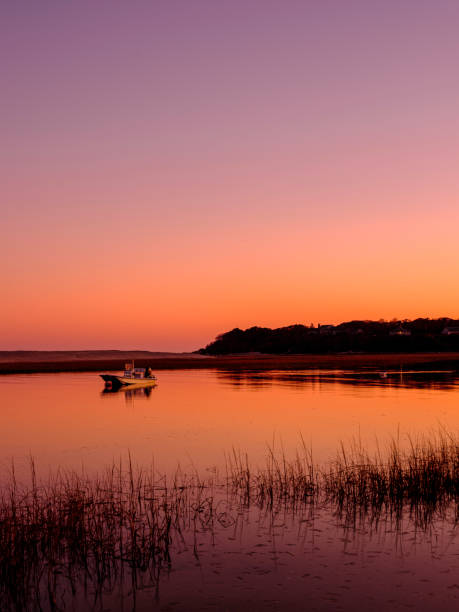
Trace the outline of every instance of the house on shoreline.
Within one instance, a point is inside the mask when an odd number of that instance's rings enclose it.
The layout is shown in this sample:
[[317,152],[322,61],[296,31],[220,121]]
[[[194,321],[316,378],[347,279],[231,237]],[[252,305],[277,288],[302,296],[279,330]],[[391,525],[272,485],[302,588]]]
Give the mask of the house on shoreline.
[[389,331],[389,336],[411,336],[411,331],[406,329],[401,326],[400,326],[395,329]]
[[444,328],[441,333],[443,335],[459,335],[459,326],[448,326]]

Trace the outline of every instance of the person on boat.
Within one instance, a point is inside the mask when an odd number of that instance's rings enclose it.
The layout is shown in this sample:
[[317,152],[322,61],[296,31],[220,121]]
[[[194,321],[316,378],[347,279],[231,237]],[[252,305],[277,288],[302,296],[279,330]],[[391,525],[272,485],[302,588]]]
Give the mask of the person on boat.
[[151,366],[147,367],[145,376],[148,378],[151,378],[153,373],[151,367],[149,367]]

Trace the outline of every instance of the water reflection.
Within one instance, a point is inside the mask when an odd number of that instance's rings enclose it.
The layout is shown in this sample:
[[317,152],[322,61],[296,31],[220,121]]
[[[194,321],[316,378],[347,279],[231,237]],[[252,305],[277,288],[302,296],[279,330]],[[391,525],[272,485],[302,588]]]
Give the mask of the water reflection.
[[106,387],[102,390],[101,395],[108,395],[121,394],[125,396],[126,400],[131,400],[135,398],[149,398],[153,390],[157,386],[152,386],[140,387],[136,388],[131,386],[129,387],[124,387],[123,386],[116,388],[106,388]]
[[[408,507],[402,516],[395,517],[388,511],[379,513],[376,521],[364,509],[356,512],[352,522],[335,507],[310,501],[292,506],[283,503],[261,504],[211,489],[191,490],[185,488],[163,501],[164,489],[157,491],[152,502],[145,498],[139,508],[147,514],[131,517],[131,506],[138,508],[128,495],[125,508],[110,500],[87,528],[79,529],[80,512],[85,514],[84,498],[70,499],[64,511],[72,516],[56,537],[48,520],[44,534],[37,538],[33,531],[22,531],[11,564],[9,558],[0,561],[0,592],[4,610],[50,609],[55,610],[202,610],[211,609],[304,610],[305,597],[311,610],[339,609],[344,610],[367,609],[395,609],[415,605],[417,597],[426,599],[433,590],[437,602],[452,610],[456,597],[455,579],[459,566],[455,551],[456,525],[454,504],[424,529],[414,526]],[[27,536],[33,543],[19,563],[17,557],[22,541]],[[143,528],[143,519],[152,522],[156,530]],[[161,540],[165,528],[168,534]]]
[[236,388],[262,389],[273,386],[304,388],[313,387],[324,384],[333,384],[346,386],[417,389],[446,390],[457,390],[459,379],[457,371],[418,371],[414,370],[406,371],[358,371],[354,372],[346,371],[277,371],[255,370],[246,371],[225,369],[217,371],[217,377],[220,382]]
[[[263,484],[266,446],[275,431],[287,453],[292,454],[301,432],[317,461],[332,459],[341,439],[360,433],[370,439],[397,431],[426,431],[440,421],[449,423],[448,431],[459,429],[456,372],[231,371],[163,372],[152,402],[153,387],[100,392],[100,381],[92,374],[18,376],[3,379],[0,436],[3,459],[34,456],[46,475],[50,465],[79,470],[82,463],[102,473],[125,451],[143,467],[155,456],[155,491],[145,489],[145,471],[126,481],[83,480],[77,487],[63,487],[60,493],[45,487],[27,498],[21,488],[13,508],[0,507],[0,598],[2,610],[67,609],[78,610],[238,610],[305,610],[335,610],[415,608],[427,610],[434,592],[436,605],[448,610],[457,609],[459,561],[456,547],[459,494],[447,491],[438,504],[402,498],[399,505],[389,504],[378,487],[374,496],[356,495],[368,481],[357,476],[346,499],[341,488],[333,499],[319,500],[305,495],[288,504],[284,476],[279,480],[281,499],[272,501],[270,487],[262,500],[251,487],[240,488],[244,496],[232,494],[230,487],[213,485],[188,488],[157,478],[158,473],[176,474],[178,462],[186,469],[188,456],[202,471],[215,465],[221,474],[227,474],[227,456],[235,446],[244,450],[262,470],[255,482]],[[435,478],[427,478],[429,496]],[[138,399],[134,411],[125,405]],[[52,495],[41,503],[40,495]]]
[[296,447],[301,435],[313,449],[315,459],[320,463],[333,457],[341,441],[361,437],[373,448],[377,440],[383,446],[399,432],[417,435],[443,424],[451,431],[459,430],[458,385],[454,374],[388,373],[386,378],[380,378],[379,373],[289,371],[161,371],[158,386],[153,389],[141,388],[104,393],[100,378],[94,373],[27,375],[4,377],[0,380],[2,407],[0,413],[0,481],[14,456],[17,470],[26,471],[27,459],[31,454],[37,459],[37,470],[45,474],[51,465],[71,469],[84,465],[90,470],[103,469],[112,459],[130,451],[138,462],[149,462],[153,455],[161,472],[172,473],[179,462],[183,466],[192,465],[203,471],[213,465],[225,471],[225,453],[233,447],[243,449],[255,463],[263,461],[266,445],[276,438],[288,450]]

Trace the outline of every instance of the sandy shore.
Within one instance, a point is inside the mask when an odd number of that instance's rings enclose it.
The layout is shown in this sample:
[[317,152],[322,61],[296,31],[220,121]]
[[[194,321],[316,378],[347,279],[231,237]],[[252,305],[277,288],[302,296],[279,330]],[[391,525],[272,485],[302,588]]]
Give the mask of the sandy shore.
[[424,368],[432,367],[459,370],[459,353],[368,354],[304,355],[271,355],[251,354],[214,357],[187,353],[157,353],[145,351],[56,351],[51,352],[41,351],[2,351],[0,355],[0,374],[91,371],[122,370],[126,361],[134,358],[136,366],[141,367],[151,366],[154,370],[169,369],[192,369],[215,368],[244,369],[357,369],[361,368],[386,369],[403,367]]

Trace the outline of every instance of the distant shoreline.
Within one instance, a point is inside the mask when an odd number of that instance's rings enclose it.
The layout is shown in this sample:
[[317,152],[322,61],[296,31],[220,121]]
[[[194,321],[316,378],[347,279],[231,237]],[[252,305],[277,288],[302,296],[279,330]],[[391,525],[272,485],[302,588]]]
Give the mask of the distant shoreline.
[[205,356],[189,353],[152,353],[144,351],[0,351],[0,374],[21,374],[38,373],[119,371],[123,369],[125,362],[134,359],[137,367],[151,366],[153,370],[186,369],[250,369],[254,370],[291,369],[380,369],[413,367],[424,368],[431,366],[459,370],[459,352],[431,353],[368,353],[283,355],[251,354],[216,356]]

